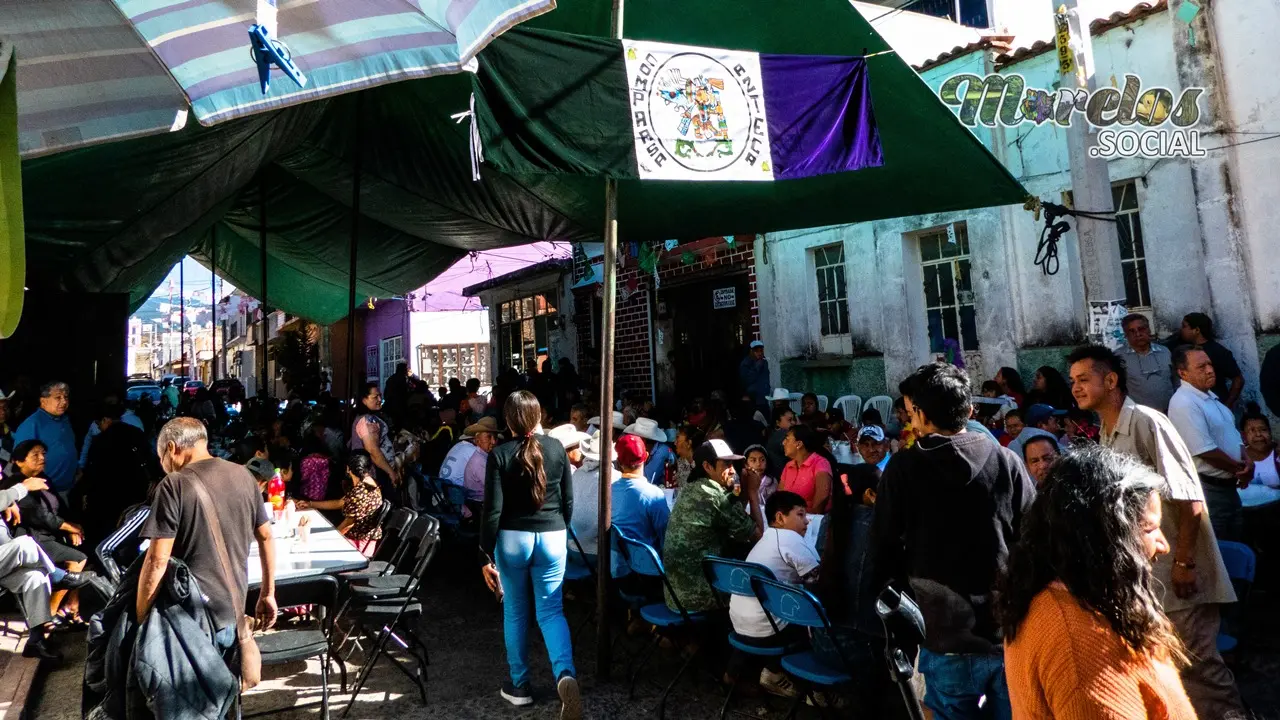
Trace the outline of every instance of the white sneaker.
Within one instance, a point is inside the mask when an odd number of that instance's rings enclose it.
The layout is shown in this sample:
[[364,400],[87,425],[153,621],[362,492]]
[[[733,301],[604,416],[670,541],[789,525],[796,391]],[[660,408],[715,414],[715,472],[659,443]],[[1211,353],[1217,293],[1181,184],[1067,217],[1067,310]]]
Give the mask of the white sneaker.
[[759,680],[761,688],[770,693],[781,697],[792,698],[796,697],[797,691],[793,683],[785,673],[775,673],[766,668],[762,668]]

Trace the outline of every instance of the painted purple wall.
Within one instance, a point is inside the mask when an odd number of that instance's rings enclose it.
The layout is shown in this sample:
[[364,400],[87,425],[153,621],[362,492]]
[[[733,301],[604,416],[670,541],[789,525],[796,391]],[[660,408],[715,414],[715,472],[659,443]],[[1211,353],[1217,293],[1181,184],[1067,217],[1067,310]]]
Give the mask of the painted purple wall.
[[[378,347],[381,340],[399,335],[407,335],[407,320],[404,300],[388,299],[390,300],[375,300],[375,309],[371,311],[365,310],[364,331],[364,341],[359,353],[366,357],[368,347]],[[377,375],[378,367],[365,367],[366,375]],[[409,344],[406,339],[404,346],[407,353]],[[407,355],[403,360],[408,361]]]

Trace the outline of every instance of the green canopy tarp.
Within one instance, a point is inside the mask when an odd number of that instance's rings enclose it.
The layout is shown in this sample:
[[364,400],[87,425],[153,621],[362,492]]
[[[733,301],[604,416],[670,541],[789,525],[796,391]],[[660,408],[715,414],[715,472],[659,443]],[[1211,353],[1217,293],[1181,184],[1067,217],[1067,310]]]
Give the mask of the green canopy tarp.
[[[592,240],[603,225],[603,182],[597,178],[547,175],[516,177],[485,168],[481,182],[471,181],[468,128],[449,116],[469,108],[470,77],[448,76],[400,83],[228,123],[33,159],[23,164],[30,286],[129,293],[136,304],[145,299],[175,261],[189,251],[206,262],[215,247],[218,273],[254,294],[259,284],[259,181],[267,192],[268,304],[327,324],[347,313],[348,249],[354,160],[360,154],[361,207],[358,293],[362,296],[393,296],[422,285],[464,252],[542,240]],[[882,168],[811,179],[770,183],[619,183],[621,238],[636,241],[766,232],[1021,202],[1025,192],[898,56],[889,54],[875,58],[870,82],[886,160]],[[648,1],[627,4],[626,35],[632,38],[793,54],[863,55],[889,49],[865,19],[845,0],[808,0],[800,7],[774,0]],[[530,27],[608,37],[611,0],[561,0],[558,9],[531,22]],[[478,60],[500,63],[519,43],[536,47],[536,37],[517,28],[494,41]]]
[[23,219],[22,185],[20,181],[20,165],[18,153],[18,110],[16,100],[16,61],[11,44],[0,42],[0,339],[10,336],[16,328],[20,318],[24,294],[24,279],[26,270]]

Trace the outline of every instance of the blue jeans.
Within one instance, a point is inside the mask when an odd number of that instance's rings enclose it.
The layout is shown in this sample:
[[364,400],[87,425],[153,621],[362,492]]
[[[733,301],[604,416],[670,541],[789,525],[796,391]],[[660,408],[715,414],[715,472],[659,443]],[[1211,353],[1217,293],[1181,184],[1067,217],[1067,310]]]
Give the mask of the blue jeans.
[[511,678],[514,685],[520,686],[528,682],[528,645],[527,634],[532,604],[551,662],[554,674],[557,678],[565,671],[576,676],[572,658],[572,643],[569,629],[563,613],[562,589],[566,560],[566,531],[536,533],[524,531],[500,530],[494,555],[504,591],[504,636]]
[[[983,718],[998,720],[1011,720],[1012,716],[1002,654],[939,654],[920,649],[919,670],[924,677],[926,688],[924,702],[937,720],[967,720]],[[984,707],[979,708],[979,699],[986,695]]]

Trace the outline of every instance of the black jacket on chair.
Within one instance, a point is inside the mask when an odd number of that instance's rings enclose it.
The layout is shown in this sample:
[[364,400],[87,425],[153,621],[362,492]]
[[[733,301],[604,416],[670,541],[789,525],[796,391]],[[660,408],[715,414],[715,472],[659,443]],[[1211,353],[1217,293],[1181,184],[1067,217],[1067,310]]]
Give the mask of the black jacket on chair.
[[172,558],[147,619],[139,624],[135,615],[138,577],[145,558],[141,557],[131,565],[107,607],[90,620],[81,713],[87,718],[100,719],[172,718],[217,720],[225,718],[239,691],[239,680],[224,661],[223,653],[214,642],[215,629],[194,577],[184,563]]

